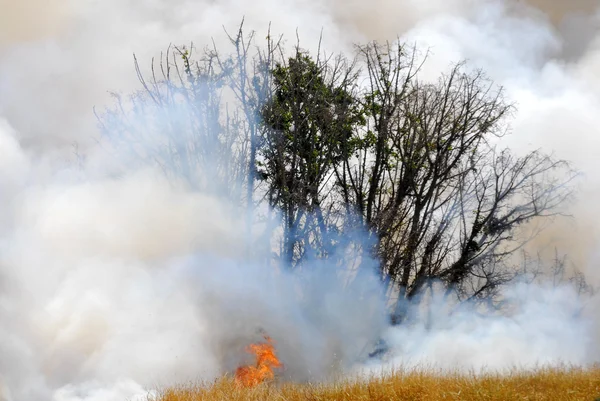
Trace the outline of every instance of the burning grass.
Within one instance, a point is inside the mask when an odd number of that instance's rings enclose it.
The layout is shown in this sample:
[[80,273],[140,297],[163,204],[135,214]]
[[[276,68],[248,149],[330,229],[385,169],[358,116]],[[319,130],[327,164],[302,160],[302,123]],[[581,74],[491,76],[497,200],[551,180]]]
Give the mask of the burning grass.
[[159,401],[209,401],[238,400],[242,401],[263,400],[294,401],[306,400],[319,401],[366,400],[439,401],[481,401],[508,400],[549,401],[600,400],[600,366],[592,369],[566,368],[556,369],[546,368],[531,372],[515,372],[508,374],[440,374],[424,371],[404,371],[379,377],[366,381],[352,380],[326,385],[317,385],[282,383],[264,383],[260,385],[249,387],[240,386],[236,379],[226,377],[208,385],[193,385],[185,387],[165,389],[155,400]]
[[246,351],[250,354],[254,356],[256,362],[252,365],[240,366],[236,371],[235,378],[237,383],[244,387],[253,387],[265,382],[273,380],[275,376],[274,369],[283,368],[283,364],[279,360],[276,353],[273,341],[269,336],[264,335],[265,343],[251,344]]

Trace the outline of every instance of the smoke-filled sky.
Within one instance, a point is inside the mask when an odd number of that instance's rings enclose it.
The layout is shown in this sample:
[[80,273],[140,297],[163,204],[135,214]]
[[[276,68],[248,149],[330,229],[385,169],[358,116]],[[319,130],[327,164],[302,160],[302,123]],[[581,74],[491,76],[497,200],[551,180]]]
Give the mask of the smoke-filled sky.
[[19,134],[20,143],[30,151],[52,152],[60,148],[70,148],[74,141],[84,146],[93,137],[95,129],[92,106],[102,107],[110,102],[108,91],[127,93],[136,87],[131,54],[136,51],[143,65],[170,43],[195,43],[199,46],[207,44],[212,36],[219,43],[224,42],[223,27],[234,30],[243,16],[248,28],[264,32],[271,21],[274,32],[285,34],[293,42],[298,27],[304,47],[314,47],[322,30],[326,50],[348,51],[354,42],[394,39],[397,35],[431,48],[432,56],[428,67],[434,76],[455,61],[467,59],[475,66],[484,68],[490,76],[509,90],[510,99],[516,102],[519,112],[512,124],[514,134],[507,140],[520,148],[542,147],[574,162],[587,176],[578,209],[572,211],[584,216],[541,237],[551,239],[568,229],[570,236],[558,238],[580,268],[587,268],[598,236],[594,222],[595,206],[593,199],[600,190],[600,180],[593,177],[596,165],[596,143],[600,138],[595,120],[600,89],[596,72],[600,54],[599,17],[595,2],[583,0],[564,1],[556,0],[503,1],[497,0],[364,1],[312,0],[282,2],[263,0],[258,3],[232,0],[218,1],[155,0],[150,2],[108,1],[101,2],[57,0],[46,2],[31,0],[16,2],[3,1],[0,23],[0,113]]
[[[111,104],[108,91],[128,93],[138,87],[131,56],[134,51],[143,65],[171,43],[208,44],[211,37],[223,44],[223,26],[234,31],[242,18],[263,37],[270,21],[273,29],[293,42],[298,28],[302,46],[314,49],[322,32],[327,51],[350,51],[354,42],[402,38],[432,49],[425,73],[434,77],[462,58],[487,72],[518,106],[507,143],[518,152],[540,147],[570,161],[584,173],[578,200],[569,210],[575,218],[560,220],[533,244],[545,252],[556,246],[584,270],[592,283],[600,284],[597,251],[600,215],[594,202],[600,194],[597,151],[600,147],[600,77],[600,7],[593,0],[395,0],[255,0],[154,0],[142,2],[127,0],[0,0],[0,203],[0,385],[4,387],[4,399],[121,400],[161,384],[214,375],[235,362],[223,348],[241,350],[240,338],[251,338],[254,328],[244,324],[252,318],[271,328],[273,336],[290,340],[281,346],[282,356],[297,361],[291,368],[303,371],[311,367],[317,372],[329,362],[315,357],[336,337],[340,352],[355,353],[383,322],[379,313],[371,313],[369,322],[340,319],[342,305],[353,305],[341,290],[322,302],[326,280],[316,279],[312,304],[328,305],[315,314],[286,300],[290,289],[299,284],[290,277],[261,277],[262,272],[250,264],[239,266],[244,244],[236,227],[237,217],[215,199],[171,185],[152,170],[134,171],[117,178],[102,173],[110,161],[95,150],[96,123],[92,108]],[[591,356],[579,323],[565,320],[578,306],[567,289],[555,295],[516,288],[507,296],[523,297],[529,307],[511,323],[496,320],[489,331],[474,331],[467,317],[450,322],[440,318],[440,330],[428,337],[419,332],[392,332],[389,342],[401,348],[425,338],[411,348],[411,356],[447,365],[462,362],[502,368],[512,363],[534,363],[506,350],[525,349],[534,355],[583,363]],[[83,172],[61,169],[72,156],[74,141],[91,157]],[[377,311],[381,305],[374,299],[351,309]],[[266,296],[256,294],[268,282],[281,290]],[[446,353],[450,339],[462,340],[454,355]],[[574,345],[551,354],[557,343]],[[548,307],[557,313],[545,318]],[[297,326],[290,338],[289,324]]]

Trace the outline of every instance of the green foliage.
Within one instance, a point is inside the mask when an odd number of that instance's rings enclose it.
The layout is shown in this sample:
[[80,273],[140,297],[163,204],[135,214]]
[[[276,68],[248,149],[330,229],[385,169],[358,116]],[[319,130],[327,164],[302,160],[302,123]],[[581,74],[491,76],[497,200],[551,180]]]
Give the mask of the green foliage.
[[[344,82],[338,83],[335,78],[328,75],[328,65],[315,61],[308,54],[298,50],[295,56],[288,59],[286,64],[278,63],[272,72],[273,76],[274,94],[273,99],[264,107],[262,115],[263,123],[268,129],[268,145],[260,151],[265,161],[258,166],[260,176],[271,181],[271,191],[284,193],[291,197],[299,191],[309,194],[318,188],[326,174],[361,142],[355,135],[356,127],[365,124],[365,118],[361,107],[348,84]],[[290,199],[278,198],[278,206],[284,206]],[[307,206],[310,200],[305,198],[303,206]]]

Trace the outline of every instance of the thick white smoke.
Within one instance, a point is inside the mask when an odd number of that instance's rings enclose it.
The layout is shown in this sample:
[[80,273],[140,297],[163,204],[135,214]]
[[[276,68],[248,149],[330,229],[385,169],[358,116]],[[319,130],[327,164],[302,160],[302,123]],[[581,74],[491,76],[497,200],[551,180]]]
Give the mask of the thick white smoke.
[[[351,361],[384,327],[382,304],[370,275],[356,288],[333,287],[335,273],[315,271],[303,278],[266,271],[258,262],[244,259],[248,242],[238,224],[241,220],[224,201],[167,181],[155,170],[117,171],[109,154],[95,146],[96,128],[91,107],[109,103],[108,89],[128,93],[137,87],[130,56],[135,51],[142,63],[171,43],[223,41],[222,26],[233,30],[244,15],[247,26],[266,34],[267,24],[293,42],[297,27],[304,47],[315,49],[322,29],[326,50],[347,51],[356,40],[404,38],[432,47],[426,73],[433,77],[463,57],[505,86],[519,108],[508,143],[518,151],[541,147],[570,160],[587,174],[581,199],[571,210],[576,219],[559,223],[534,244],[543,251],[556,245],[569,254],[596,284],[600,283],[595,252],[599,218],[592,200],[600,193],[600,181],[595,177],[600,89],[597,72],[600,40],[594,6],[581,16],[558,0],[533,7],[508,0],[390,1],[363,2],[358,0],[224,1],[155,0],[142,3],[125,0],[28,2],[0,4],[0,204],[0,384],[4,399],[123,400],[162,385],[198,378],[210,378],[236,366],[247,342],[259,338],[258,329],[265,329],[274,337],[289,374],[300,380],[323,376],[334,361],[321,356],[332,350]],[[589,327],[595,304],[581,305],[571,290],[516,286],[506,294],[523,306],[509,317],[484,318],[467,309],[448,315],[445,303],[435,299],[429,305],[433,320],[417,322],[416,327],[389,330],[385,337],[398,362],[435,364],[444,367],[497,368],[557,361],[587,363],[597,359],[594,332]],[[74,141],[88,158],[79,165],[72,164]]]
[[2,152],[5,156],[3,185],[2,200],[7,215],[2,238],[2,326],[0,348],[4,356],[0,371],[8,399],[119,399],[144,389],[200,378],[212,378],[234,369],[242,361],[245,346],[260,339],[262,329],[278,341],[278,352],[287,363],[286,375],[299,380],[325,376],[336,358],[355,359],[385,326],[384,307],[375,274],[368,271],[350,288],[339,287],[335,266],[315,267],[299,276],[271,269],[246,257],[247,238],[242,237],[239,222],[243,220],[231,212],[226,201],[189,191],[166,181],[160,173],[149,170],[127,172],[117,177],[92,178],[85,172],[64,168],[40,179],[35,170],[47,167],[27,158],[7,126],[2,130]]
[[517,283],[503,291],[504,301],[512,305],[511,309],[500,314],[486,313],[469,304],[453,305],[445,300],[441,291],[434,293],[417,320],[410,325],[390,328],[383,337],[391,351],[385,357],[383,362],[368,363],[366,368],[361,368],[362,372],[379,373],[383,370],[424,368],[455,372],[509,372],[515,369],[532,369],[548,365],[559,366],[566,364],[587,366],[596,360],[588,353],[595,347],[590,317],[581,315],[584,305],[572,287],[564,286],[533,285],[524,283]]

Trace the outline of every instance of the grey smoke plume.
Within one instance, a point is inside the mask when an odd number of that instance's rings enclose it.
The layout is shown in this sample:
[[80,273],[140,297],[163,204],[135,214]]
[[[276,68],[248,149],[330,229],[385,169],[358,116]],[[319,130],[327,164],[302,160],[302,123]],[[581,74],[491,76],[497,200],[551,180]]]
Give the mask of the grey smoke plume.
[[[1,5],[0,26],[0,214],[0,380],[5,399],[122,400],[161,385],[218,375],[236,364],[244,346],[258,337],[257,329],[266,329],[275,339],[289,374],[301,380],[326,374],[332,360],[322,358],[323,350],[334,350],[342,360],[352,361],[384,327],[381,301],[368,271],[359,289],[335,287],[335,274],[317,269],[306,277],[269,274],[258,261],[244,259],[248,240],[237,226],[240,219],[224,201],[165,180],[159,171],[145,169],[115,173],[114,160],[95,145],[96,129],[91,106],[109,103],[108,89],[127,93],[137,88],[130,54],[135,51],[140,60],[148,60],[170,42],[205,44],[211,36],[223,41],[222,25],[233,30],[244,14],[247,25],[263,33],[271,20],[272,30],[292,39],[298,26],[304,47],[315,49],[322,29],[326,50],[347,51],[356,40],[404,38],[432,47],[427,73],[434,76],[452,62],[465,58],[505,86],[519,108],[507,143],[517,150],[541,147],[573,161],[587,174],[580,201],[571,208],[576,219],[558,222],[532,245],[543,251],[556,245],[583,268],[593,283],[600,284],[596,255],[598,216],[593,200],[600,192],[600,181],[595,177],[600,85],[596,74],[600,53],[596,6],[587,1],[585,15],[574,2],[530,2],[531,7],[506,0],[378,1],[297,0],[286,2],[156,0],[143,3],[119,0],[41,3],[31,0]],[[412,328],[390,329],[385,336],[398,361],[426,362],[445,367],[501,368],[555,361],[586,363],[597,360],[596,334],[595,299],[583,305],[570,290],[517,286],[506,293],[524,305],[510,317],[482,318],[470,309],[447,314],[447,304],[434,298],[430,306],[432,321],[419,321]],[[78,168],[70,162],[74,140],[89,158]],[[23,13],[21,4],[40,13]],[[555,344],[570,345],[553,352]]]

